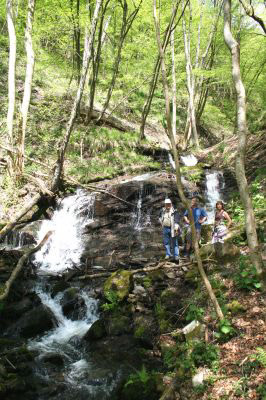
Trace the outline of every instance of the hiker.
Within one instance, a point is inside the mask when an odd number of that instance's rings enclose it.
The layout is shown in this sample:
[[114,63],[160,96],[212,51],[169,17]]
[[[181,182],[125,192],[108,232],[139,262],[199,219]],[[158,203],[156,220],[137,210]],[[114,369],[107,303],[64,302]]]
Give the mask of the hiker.
[[[222,201],[217,201],[216,205],[216,209],[214,226],[212,236],[212,242],[213,244],[218,243],[224,243],[224,240],[228,232],[228,228],[232,225],[232,221],[230,217],[226,211],[224,209],[224,205]],[[225,224],[226,220],[228,222],[227,227]]]
[[175,262],[179,262],[178,235],[180,235],[181,231],[179,224],[178,225],[179,220],[179,216],[177,211],[173,208],[171,200],[168,197],[164,202],[164,207],[161,212],[159,220],[163,228],[163,243],[165,247],[166,253],[165,260],[169,259],[173,256]]
[[[207,215],[206,211],[198,206],[198,201],[197,197],[193,197],[191,200],[191,205],[196,232],[198,241],[200,240],[201,230],[201,224],[207,220]],[[186,210],[184,214],[184,219],[186,226],[186,239],[184,256],[188,258],[189,258],[190,253],[192,246],[192,235],[190,223],[188,216],[188,210]]]

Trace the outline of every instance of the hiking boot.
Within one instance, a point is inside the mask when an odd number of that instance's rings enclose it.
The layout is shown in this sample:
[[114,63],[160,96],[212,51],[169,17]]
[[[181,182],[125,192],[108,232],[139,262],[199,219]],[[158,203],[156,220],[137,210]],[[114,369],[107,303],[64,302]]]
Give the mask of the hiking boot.
[[177,257],[174,257],[174,260],[175,264],[179,264],[179,257],[175,256]]
[[165,260],[169,260],[170,258],[169,254],[168,256],[167,254],[165,257]]

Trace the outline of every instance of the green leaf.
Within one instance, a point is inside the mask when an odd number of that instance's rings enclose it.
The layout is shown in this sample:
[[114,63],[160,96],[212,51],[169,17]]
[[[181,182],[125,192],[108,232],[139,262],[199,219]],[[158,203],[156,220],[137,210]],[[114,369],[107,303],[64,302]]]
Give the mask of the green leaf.
[[221,327],[221,331],[225,334],[231,333],[230,332],[231,328],[227,326],[225,326],[225,325]]
[[260,288],[261,287],[261,283],[257,282],[258,283],[254,283],[254,285],[256,288]]

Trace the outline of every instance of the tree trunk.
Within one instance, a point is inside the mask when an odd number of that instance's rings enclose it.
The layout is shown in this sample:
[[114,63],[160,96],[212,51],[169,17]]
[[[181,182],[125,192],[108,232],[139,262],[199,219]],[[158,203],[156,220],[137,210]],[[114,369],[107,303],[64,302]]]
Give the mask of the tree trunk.
[[158,23],[156,7],[156,0],[154,0],[154,17],[156,33],[158,48],[161,60],[161,69],[164,92],[165,100],[166,113],[167,125],[167,129],[171,144],[172,150],[174,157],[176,169],[176,180],[178,192],[183,205],[188,209],[189,213],[189,218],[191,222],[192,237],[198,268],[209,295],[214,305],[217,314],[220,320],[224,318],[223,314],[212,288],[203,268],[202,261],[200,256],[198,242],[196,236],[196,231],[193,219],[192,209],[191,209],[185,196],[181,180],[180,166],[179,161],[179,156],[172,130],[170,110],[170,105],[168,85],[167,80],[165,63],[164,58],[164,52],[161,44],[159,23]]
[[[140,130],[140,140],[144,139],[145,135],[145,128],[146,122],[150,109],[154,93],[157,83],[160,70],[160,65],[161,61],[160,56],[158,56],[155,63],[151,82],[150,81],[149,92],[146,101],[143,107],[142,112]],[[171,34],[171,28],[173,25],[173,21],[176,15],[179,3],[179,0],[178,0],[175,6],[175,8],[168,26],[165,33],[162,47],[164,52],[169,42]],[[178,21],[178,23],[183,14],[187,5],[189,0],[187,0],[186,4]]]
[[[194,143],[197,149],[199,149],[199,144],[197,128],[196,123],[195,109],[194,98],[194,90],[191,59],[190,48],[190,28],[192,16],[191,13],[191,7],[190,9],[190,14],[189,27],[187,32],[185,18],[184,14],[182,24],[183,28],[184,48],[185,52],[186,66],[187,87],[189,98],[188,103],[189,101],[189,121],[191,128]],[[184,5],[184,0],[183,3]]]
[[[176,80],[175,61],[175,29],[173,28],[171,32],[171,46],[172,66],[172,121],[173,133],[175,141],[176,142],[177,141],[176,124]],[[174,0],[173,1],[173,12],[174,10]]]
[[248,243],[250,250],[250,255],[252,263],[256,268],[257,272],[261,277],[263,269],[263,265],[257,236],[255,218],[252,203],[249,192],[249,189],[245,173],[245,158],[247,134],[248,130],[246,116],[246,102],[245,89],[241,79],[240,64],[240,50],[238,42],[234,38],[231,31],[231,0],[224,0],[224,39],[231,53],[232,61],[232,77],[235,88],[237,100],[236,109],[237,113],[236,122],[236,127],[238,138],[238,146],[235,164],[236,177],[240,195],[240,197],[244,207],[245,217],[245,224]]
[[25,78],[24,91],[22,104],[21,109],[21,114],[19,123],[18,140],[18,153],[16,163],[16,173],[19,175],[23,174],[24,167],[24,163],[25,141],[27,120],[30,103],[32,82],[33,77],[34,65],[34,53],[32,41],[32,28],[34,16],[35,0],[28,0],[28,11],[26,28],[25,35],[25,46],[27,57],[26,73]]
[[[9,38],[9,58],[8,81],[8,101],[7,124],[7,134],[8,132],[7,140],[7,146],[13,148],[13,126],[15,106],[15,78],[16,56],[16,35],[14,23],[14,5],[13,0],[6,0],[6,4],[7,22]],[[14,162],[12,153],[8,152],[8,170],[10,175],[14,174],[13,173],[13,167]]]
[[[107,95],[103,108],[102,113],[99,118],[99,122],[106,111],[108,107],[116,81],[119,69],[122,54],[122,50],[124,42],[133,22],[137,15],[143,0],[141,0],[137,8],[132,12],[128,18],[127,17],[128,11],[128,7],[127,0],[123,0],[123,17],[121,29],[119,42],[118,46],[117,55],[115,60],[112,78]],[[122,5],[122,0],[121,3]]]
[[51,190],[54,192],[56,191],[59,185],[63,168],[65,154],[69,140],[75,121],[82,97],[87,74],[90,60],[91,60],[92,45],[94,40],[97,22],[100,8],[103,0],[96,0],[93,18],[91,24],[90,36],[88,33],[88,29],[86,29],[85,38],[83,59],[82,72],[78,90],[76,96],[69,120],[66,127],[66,131],[61,145],[58,152],[58,157],[55,169]]
[[86,120],[86,124],[88,124],[89,123],[91,119],[91,115],[93,111],[96,88],[96,85],[98,77],[102,47],[106,36],[106,33],[109,23],[111,17],[109,16],[107,20],[105,25],[103,25],[106,12],[108,4],[109,4],[110,0],[107,0],[102,11],[98,35],[98,41],[96,54],[95,59],[92,59],[92,64],[93,62],[91,77],[90,89],[89,104],[87,116]]

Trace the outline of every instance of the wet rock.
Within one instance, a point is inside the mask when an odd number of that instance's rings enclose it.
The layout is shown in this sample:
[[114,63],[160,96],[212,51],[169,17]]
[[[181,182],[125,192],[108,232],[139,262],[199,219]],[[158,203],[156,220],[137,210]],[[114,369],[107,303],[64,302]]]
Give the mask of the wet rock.
[[107,320],[106,325],[106,329],[109,335],[119,336],[120,335],[130,333],[132,329],[132,323],[129,317],[128,317],[124,315],[118,315],[120,314],[116,315],[113,315]]
[[69,289],[69,285],[66,281],[62,280],[60,280],[54,284],[51,291],[51,297],[53,298],[59,293],[65,291],[68,287]]
[[101,319],[99,319],[92,324],[89,330],[84,337],[84,340],[91,341],[97,340],[103,338],[105,335],[106,337],[106,330],[104,321]]
[[123,270],[119,270],[115,272],[105,281],[104,286],[104,294],[107,299],[108,299],[110,291],[111,292],[115,293],[115,296],[121,301],[127,297],[132,289],[133,289],[133,277],[131,272],[129,271]]
[[169,311],[176,312],[176,311],[180,305],[180,301],[178,289],[173,287],[170,287],[162,291],[160,298],[162,306],[163,306]]
[[143,345],[149,347],[147,348],[152,348],[153,346],[153,340],[156,334],[156,322],[153,316],[144,315],[146,316],[136,314],[134,317],[134,337],[139,340],[140,340]]
[[52,314],[48,308],[41,304],[38,306],[22,315],[22,317],[18,319],[16,323],[13,324],[8,328],[7,333],[11,336],[17,336],[25,338],[31,338],[46,331],[50,329],[54,326],[54,318]]
[[86,311],[85,308],[85,304],[84,299],[80,296],[78,288],[70,288],[65,291],[62,300],[61,298],[61,302],[63,313],[66,317],[73,320],[82,319],[84,316]]
[[64,364],[64,360],[61,354],[55,353],[47,353],[42,357],[42,361],[58,366],[63,366]]

